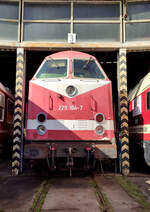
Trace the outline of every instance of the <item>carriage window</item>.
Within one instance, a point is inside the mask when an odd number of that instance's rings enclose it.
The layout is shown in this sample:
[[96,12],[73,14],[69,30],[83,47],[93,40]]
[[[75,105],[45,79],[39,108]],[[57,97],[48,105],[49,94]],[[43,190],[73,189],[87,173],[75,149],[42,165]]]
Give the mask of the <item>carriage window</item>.
[[75,77],[84,78],[92,78],[101,79],[105,79],[105,77],[102,70],[99,69],[101,68],[97,65],[96,61],[90,58],[88,59],[74,59],[73,65],[74,75]]
[[35,78],[39,79],[50,78],[55,78],[66,77],[67,75],[67,60],[65,59],[54,59],[50,58],[46,60],[45,60],[41,67],[39,68],[38,72],[35,76]]
[[0,95],[0,121],[4,121],[4,115],[5,101],[5,97],[1,92]]
[[150,110],[150,92],[147,92],[147,110]]
[[14,107],[14,103],[9,99],[8,98],[7,112],[7,121],[8,123],[12,123],[13,121]]
[[4,107],[3,109],[0,105],[0,121],[4,121]]

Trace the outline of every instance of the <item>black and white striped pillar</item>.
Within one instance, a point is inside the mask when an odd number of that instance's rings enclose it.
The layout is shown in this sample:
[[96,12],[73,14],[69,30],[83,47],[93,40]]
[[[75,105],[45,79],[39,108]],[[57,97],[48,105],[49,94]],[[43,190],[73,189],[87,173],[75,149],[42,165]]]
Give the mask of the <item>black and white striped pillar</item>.
[[25,83],[25,62],[24,57],[25,59],[24,53],[24,49],[22,48],[18,48],[17,51],[16,71],[16,79],[15,98],[14,117],[14,122],[13,141],[13,145],[12,164],[12,175],[18,175],[22,170],[23,148],[23,134],[24,128],[23,124],[24,120],[24,105]]
[[119,54],[119,75],[120,83],[119,81],[120,87],[120,121],[121,139],[121,152],[122,156],[121,159],[122,171],[123,175],[128,175],[130,171],[129,152],[129,141],[128,122],[128,109],[127,90],[127,61],[126,54],[127,56],[126,49],[120,49]]

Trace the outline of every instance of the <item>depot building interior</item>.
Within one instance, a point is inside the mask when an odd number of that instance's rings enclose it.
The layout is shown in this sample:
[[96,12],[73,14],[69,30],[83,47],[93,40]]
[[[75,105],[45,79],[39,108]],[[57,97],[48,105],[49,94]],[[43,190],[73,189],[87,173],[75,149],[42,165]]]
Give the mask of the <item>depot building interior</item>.
[[64,0],[59,1],[47,0],[2,0],[0,3],[0,53],[1,81],[5,86],[10,88],[15,95],[16,77],[17,53],[18,49],[23,49],[24,65],[24,77],[26,88],[26,100],[28,92],[28,83],[43,60],[45,56],[55,52],[66,50],[76,50],[88,53],[95,56],[101,64],[106,74],[112,82],[114,103],[118,105],[119,88],[118,84],[119,78],[117,73],[119,65],[119,58],[121,49],[126,50],[127,68],[127,90],[130,91],[150,70],[150,43],[150,1],[132,0],[119,0],[115,1],[111,0],[95,0],[91,1],[87,0]]
[[[32,78],[33,75],[45,56],[58,51],[67,50],[77,50],[89,53],[95,56],[100,62],[105,72],[113,83],[113,90],[117,89],[117,60],[119,49],[123,47],[127,49],[127,70],[128,92],[149,70],[149,48],[148,44],[149,39],[150,9],[150,1],[91,1],[57,1],[15,0],[5,0],[0,2],[0,24],[1,28],[0,37],[0,62],[3,73],[1,76],[1,82],[12,90],[13,94],[15,91],[16,65],[16,49],[21,46],[26,50],[26,81]],[[69,44],[68,37],[68,33],[74,34],[76,38],[74,42]],[[132,76],[134,76],[134,80],[132,80]]]
[[[128,93],[150,70],[150,53],[149,51],[143,52],[131,52],[127,54],[127,73]],[[16,68],[16,51],[14,50],[10,50],[6,49],[0,51],[0,55],[1,77],[1,83],[7,87],[11,90],[13,94],[15,94],[15,90]],[[90,54],[96,57],[99,62],[100,62],[102,67],[109,78],[112,82],[114,101],[117,105],[118,98],[117,100],[117,56],[118,52],[117,51],[111,52],[93,52],[83,51]],[[27,51],[26,54],[27,54],[26,63],[26,90],[28,94],[28,83],[30,79],[31,79],[45,57],[57,51],[51,51],[53,52],[45,51]]]

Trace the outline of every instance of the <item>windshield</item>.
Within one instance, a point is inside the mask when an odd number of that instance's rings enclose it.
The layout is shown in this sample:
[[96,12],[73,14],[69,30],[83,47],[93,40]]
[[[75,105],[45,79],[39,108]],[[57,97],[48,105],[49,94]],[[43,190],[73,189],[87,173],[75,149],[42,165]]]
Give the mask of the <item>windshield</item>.
[[73,64],[74,75],[75,77],[84,78],[90,78],[105,79],[105,77],[102,70],[100,70],[100,66],[99,68],[96,62],[96,61],[91,58],[88,59],[74,59]]
[[35,78],[39,79],[46,78],[55,78],[66,77],[67,75],[67,59],[54,59],[50,58],[46,60],[45,61],[41,67],[39,68],[38,72],[35,76]]

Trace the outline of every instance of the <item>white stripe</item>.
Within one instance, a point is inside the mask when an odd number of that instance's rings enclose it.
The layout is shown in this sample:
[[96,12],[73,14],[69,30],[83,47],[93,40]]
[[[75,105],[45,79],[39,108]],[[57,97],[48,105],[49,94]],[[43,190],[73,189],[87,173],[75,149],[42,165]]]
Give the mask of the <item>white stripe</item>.
[[[48,130],[95,130],[96,126],[100,125],[94,120],[46,120],[43,124],[46,128]],[[27,123],[27,129],[33,130],[37,129],[37,127],[41,124],[36,120],[28,120]],[[105,120],[102,124],[105,130],[114,130],[114,127],[113,120]]]
[[53,80],[36,80],[30,81],[33,83],[40,86],[58,93],[70,98],[72,98],[67,95],[66,91],[66,87],[67,89],[68,85],[72,85],[76,87],[78,91],[76,96],[79,95],[80,95],[95,89],[106,85],[111,83],[107,80],[101,80],[93,79],[89,80],[69,79],[62,79],[60,80],[55,81]]
[[130,127],[129,130],[130,133],[137,133],[141,134],[142,133],[149,134],[150,132],[150,124],[145,124],[147,125],[141,125]]

